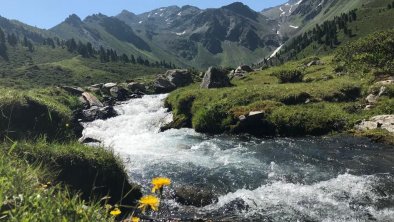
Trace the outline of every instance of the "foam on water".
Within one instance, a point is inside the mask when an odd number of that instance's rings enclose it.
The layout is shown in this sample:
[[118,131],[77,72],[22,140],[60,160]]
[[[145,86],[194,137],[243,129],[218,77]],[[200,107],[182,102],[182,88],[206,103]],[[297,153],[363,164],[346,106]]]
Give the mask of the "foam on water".
[[[123,158],[132,180],[147,185],[153,176],[169,176],[175,184],[191,184],[211,189],[220,197],[218,202],[203,208],[184,208],[170,199],[167,203],[179,212],[187,212],[201,216],[225,217],[229,215],[236,215],[234,220],[248,219],[279,221],[353,221],[365,221],[375,219],[379,221],[394,221],[394,198],[392,189],[381,188],[394,183],[392,175],[393,166],[392,159],[386,159],[394,152],[379,154],[375,149],[365,150],[370,144],[364,144],[357,141],[312,139],[243,139],[221,135],[213,137],[197,133],[191,129],[170,130],[160,133],[160,126],[172,120],[172,114],[163,107],[163,101],[167,95],[153,95],[129,101],[114,108],[121,115],[104,121],[98,120],[85,125],[84,136],[100,140],[105,147],[111,148]],[[382,169],[390,171],[386,174],[380,174]],[[337,146],[344,146],[338,150]]]

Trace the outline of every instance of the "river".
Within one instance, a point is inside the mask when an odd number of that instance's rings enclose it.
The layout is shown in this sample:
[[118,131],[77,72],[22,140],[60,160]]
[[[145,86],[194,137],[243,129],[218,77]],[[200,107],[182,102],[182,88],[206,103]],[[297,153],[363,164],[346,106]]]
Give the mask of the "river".
[[143,186],[145,192],[149,192],[149,184],[152,177],[163,176],[171,178],[173,185],[189,185],[211,191],[218,197],[218,201],[205,207],[183,206],[169,198],[165,201],[165,217],[191,217],[230,221],[394,221],[394,149],[380,144],[371,143],[367,140],[348,136],[291,138],[256,138],[248,136],[231,136],[225,135],[211,136],[197,133],[191,129],[176,129],[160,132],[160,126],[172,120],[172,114],[163,106],[166,95],[151,95],[138,99],[134,99],[114,107],[120,116],[106,120],[98,120],[85,125],[84,136],[100,140],[105,147],[113,149],[124,161],[131,179]]

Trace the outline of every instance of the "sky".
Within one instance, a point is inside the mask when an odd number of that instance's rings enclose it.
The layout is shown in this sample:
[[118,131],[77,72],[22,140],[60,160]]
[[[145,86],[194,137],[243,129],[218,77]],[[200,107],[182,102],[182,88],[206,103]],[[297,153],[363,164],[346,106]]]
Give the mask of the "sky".
[[183,6],[184,5],[192,5],[203,9],[208,8],[215,8],[230,4],[235,1],[240,1],[257,11],[270,7],[280,5],[288,0],[0,0],[0,16],[10,19],[15,19],[36,27],[48,29],[60,23],[71,14],[76,14],[83,19],[87,16],[96,13],[101,13],[109,16],[113,16],[119,14],[124,9],[132,12],[138,14],[162,7],[173,5]]

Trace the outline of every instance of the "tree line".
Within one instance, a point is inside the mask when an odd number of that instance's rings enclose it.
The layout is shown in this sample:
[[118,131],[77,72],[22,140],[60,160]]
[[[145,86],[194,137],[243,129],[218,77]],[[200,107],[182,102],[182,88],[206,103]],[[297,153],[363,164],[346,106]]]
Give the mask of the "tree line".
[[[99,59],[101,63],[114,62],[118,62],[136,64],[152,67],[169,68],[176,68],[176,66],[172,63],[164,60],[151,62],[147,59],[140,56],[128,55],[124,53],[119,55],[117,51],[111,48],[107,49],[102,46],[97,49],[89,42],[84,43],[80,41],[77,41],[73,38],[66,40],[62,40],[57,37],[49,38],[51,37],[45,38],[41,36],[40,40],[42,45],[50,47],[54,49],[58,47],[65,49],[71,53],[80,55],[84,58],[95,58]],[[5,61],[9,61],[7,43],[12,47],[16,47],[20,43],[24,47],[30,52],[34,52],[35,48],[33,43],[27,36],[23,36],[23,39],[20,41],[19,37],[13,33],[7,34],[7,37],[4,32],[0,27],[0,55]]]

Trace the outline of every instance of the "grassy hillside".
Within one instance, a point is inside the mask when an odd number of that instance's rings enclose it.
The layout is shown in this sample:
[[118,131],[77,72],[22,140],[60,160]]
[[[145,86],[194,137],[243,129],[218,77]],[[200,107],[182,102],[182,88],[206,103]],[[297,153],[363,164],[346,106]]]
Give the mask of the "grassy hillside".
[[23,88],[42,87],[57,85],[70,85],[85,86],[97,83],[108,82],[117,82],[134,79],[144,78],[149,78],[156,74],[165,72],[164,68],[155,68],[137,64],[118,62],[111,62],[103,63],[97,58],[86,58],[67,51],[67,49],[59,47],[53,48],[49,46],[35,44],[33,53],[26,48],[18,44],[15,48],[7,43],[7,52],[10,59],[7,61],[0,57],[0,86],[5,87]]
[[[263,111],[264,115],[256,120],[259,124],[251,128],[250,133],[257,134],[261,136],[268,135],[296,136],[303,135],[320,135],[332,132],[341,132],[352,128],[356,122],[374,115],[383,114],[394,114],[394,102],[392,93],[385,94],[372,109],[368,110],[363,109],[366,105],[365,98],[376,87],[375,82],[383,78],[387,78],[387,69],[374,65],[375,60],[371,59],[369,63],[359,64],[357,60],[351,59],[351,63],[358,67],[352,69],[348,66],[343,67],[338,72],[338,65],[345,61],[331,55],[320,58],[320,65],[306,67],[308,63],[317,58],[309,58],[292,62],[279,66],[252,73],[245,78],[231,80],[234,86],[220,89],[201,89],[197,84],[189,87],[179,89],[170,95],[167,100],[167,106],[173,109],[175,120],[182,123],[187,122],[198,131],[212,133],[232,132],[236,133],[245,130],[238,119],[242,115],[247,115],[252,111]],[[367,50],[371,57],[380,56],[379,61],[392,59],[392,31],[377,33],[370,37],[359,41],[367,41],[370,46]],[[297,72],[302,73],[301,80],[291,82],[281,81],[278,76],[292,75]],[[380,47],[374,39],[380,36],[386,40],[381,42],[388,50],[380,50],[381,54],[374,54],[374,49]],[[357,42],[345,47],[343,51],[352,51],[364,48],[361,43]],[[381,76],[382,70],[386,70],[385,75]]]
[[[374,32],[394,28],[394,24],[390,22],[386,22],[394,19],[394,9],[388,9],[387,5],[393,1],[387,0],[372,0],[370,1],[337,1],[334,7],[328,8],[313,19],[312,21],[308,21],[305,26],[297,32],[296,36],[288,41],[282,51],[278,54],[284,59],[289,58],[293,59],[302,58],[315,55],[316,56],[328,55],[339,46],[366,36]],[[334,21],[335,17],[339,17],[343,13],[347,13],[356,8],[356,20],[352,19],[347,22],[344,29],[340,29],[338,25],[337,26],[335,44],[327,43],[326,42],[327,33],[321,36],[321,40],[311,39],[312,31],[315,32],[317,23],[323,28],[323,26],[325,21]],[[309,40],[300,37],[307,35],[309,35]],[[329,37],[331,42],[332,37]]]

